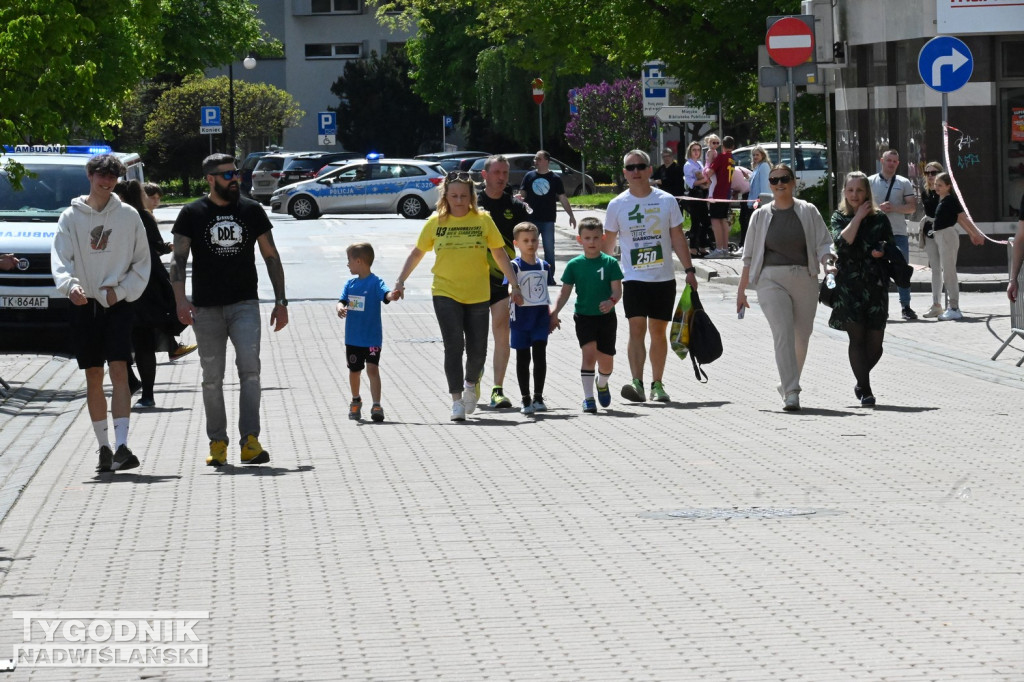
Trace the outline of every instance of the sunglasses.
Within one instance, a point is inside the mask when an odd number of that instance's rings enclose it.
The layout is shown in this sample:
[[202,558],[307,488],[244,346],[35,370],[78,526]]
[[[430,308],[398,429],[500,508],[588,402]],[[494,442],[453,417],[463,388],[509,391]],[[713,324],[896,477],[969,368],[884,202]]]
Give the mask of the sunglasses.
[[720,144],[720,142],[714,141],[710,141],[709,144],[711,146],[719,146]]
[[941,171],[931,170],[929,171],[925,171],[924,174],[928,176],[934,176],[938,175]]
[[632,172],[635,171],[642,171],[648,169],[649,165],[645,163],[639,163],[635,164],[628,164],[624,166],[624,170]]
[[768,180],[771,185],[783,184],[787,184],[792,180],[791,176],[788,175],[784,176],[769,177]]
[[227,171],[215,173],[209,173],[216,177],[220,177],[227,181],[240,177],[240,171],[236,169],[236,170]]
[[446,182],[461,182],[470,183],[473,181],[470,173],[466,171],[453,171],[448,173],[445,178]]

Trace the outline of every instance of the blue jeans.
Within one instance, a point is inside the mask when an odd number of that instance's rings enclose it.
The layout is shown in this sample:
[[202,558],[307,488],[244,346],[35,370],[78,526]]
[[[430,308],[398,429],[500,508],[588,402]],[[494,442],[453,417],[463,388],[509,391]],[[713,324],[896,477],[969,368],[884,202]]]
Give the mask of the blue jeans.
[[225,372],[227,339],[230,339],[235,351],[240,390],[238,426],[241,440],[250,434],[258,438],[260,431],[260,402],[261,398],[260,363],[261,319],[258,301],[250,300],[224,306],[196,307],[193,324],[202,370],[202,390],[209,440],[227,441],[227,422],[223,389],[223,381]]
[[[472,304],[464,304],[447,297],[433,296],[433,305],[440,329],[444,347],[444,368],[450,394],[463,393],[465,379],[476,383],[482,373],[487,353],[487,346],[489,331],[489,301]],[[464,350],[466,354],[464,375],[462,363]]]
[[548,280],[549,284],[554,284],[555,254],[555,248],[554,244],[555,238],[555,221],[545,222],[533,222],[537,226],[540,233],[544,254],[543,259],[548,262],[551,267]]
[[[905,260],[909,263],[909,237],[906,235],[894,235],[894,243],[904,256]],[[911,288],[897,287],[901,307],[909,307],[911,296]]]

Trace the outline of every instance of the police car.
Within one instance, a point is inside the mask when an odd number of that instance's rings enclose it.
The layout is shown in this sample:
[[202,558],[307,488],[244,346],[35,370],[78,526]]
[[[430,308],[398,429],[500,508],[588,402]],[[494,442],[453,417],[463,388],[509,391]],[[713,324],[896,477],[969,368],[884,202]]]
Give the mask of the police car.
[[289,214],[298,219],[312,219],[326,213],[398,213],[408,218],[425,218],[433,210],[438,198],[438,188],[445,176],[443,168],[435,162],[411,159],[387,159],[372,153],[366,159],[330,164],[330,169],[314,179],[294,184],[275,191],[270,200],[272,212]]
[[[56,290],[51,272],[50,255],[59,217],[75,197],[90,193],[85,166],[89,159],[98,154],[112,152],[107,146],[18,145],[5,147],[5,152],[0,158],[0,253],[13,253],[18,259],[16,269],[8,271],[0,270],[0,338],[28,349],[35,337],[28,332],[67,332],[70,301]],[[127,179],[143,180],[143,165],[138,154],[116,154],[127,169]],[[13,188],[5,168],[8,160],[21,164],[30,173],[22,178],[20,190]]]

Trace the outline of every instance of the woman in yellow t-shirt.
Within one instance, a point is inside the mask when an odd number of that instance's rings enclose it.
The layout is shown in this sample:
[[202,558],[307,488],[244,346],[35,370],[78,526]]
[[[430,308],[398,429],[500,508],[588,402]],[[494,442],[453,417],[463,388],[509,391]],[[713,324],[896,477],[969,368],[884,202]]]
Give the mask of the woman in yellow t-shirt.
[[[451,421],[462,421],[475,410],[478,397],[478,380],[483,370],[487,352],[490,288],[487,255],[488,249],[510,283],[517,281],[504,248],[504,240],[489,215],[477,209],[475,188],[468,172],[451,172],[442,185],[436,213],[429,218],[405,264],[393,289],[398,298],[404,297],[404,282],[429,250],[435,252],[432,289],[433,303],[444,345],[444,368],[453,403]],[[513,284],[513,299],[518,305],[523,302],[517,285]],[[465,373],[462,363],[465,350]]]

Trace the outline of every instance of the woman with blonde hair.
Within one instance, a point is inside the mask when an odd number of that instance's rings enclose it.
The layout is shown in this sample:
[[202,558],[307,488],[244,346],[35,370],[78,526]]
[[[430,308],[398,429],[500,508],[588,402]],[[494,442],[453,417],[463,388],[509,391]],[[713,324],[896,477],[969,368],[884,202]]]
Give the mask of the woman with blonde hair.
[[477,208],[475,187],[468,171],[449,172],[441,187],[435,213],[428,219],[393,288],[398,300],[404,297],[406,280],[428,251],[435,251],[434,277],[431,289],[434,308],[442,336],[444,351],[444,368],[452,403],[451,421],[462,421],[475,410],[479,395],[478,380],[483,371],[487,353],[490,301],[489,265],[485,254],[489,251],[512,287],[514,303],[523,304],[516,277],[504,248],[504,239],[489,215]]
[[932,297],[933,302],[931,308],[922,315],[926,318],[938,317],[944,310],[940,303],[942,288],[942,272],[937,245],[934,238],[933,227],[936,209],[940,200],[939,196],[935,189],[935,177],[945,169],[940,163],[933,161],[927,163],[924,168],[925,185],[921,191],[921,204],[925,214],[920,223],[919,245],[926,253],[932,277],[931,285]]
[[882,356],[884,335],[888,314],[888,276],[883,260],[885,246],[894,242],[891,224],[874,202],[868,178],[863,172],[855,171],[847,174],[839,207],[832,215],[829,228],[833,238],[837,257],[836,292],[829,324],[831,328],[847,332],[849,339],[848,356],[856,381],[854,393],[863,406],[874,406],[876,402],[870,382],[870,373]]
[[689,234],[689,240],[691,256],[696,257],[704,257],[714,245],[714,239],[711,226],[707,203],[701,200],[707,198],[710,181],[703,175],[702,150],[701,142],[693,141],[688,145],[686,153],[686,160],[683,168],[684,178],[687,188],[687,196],[694,198],[685,202],[683,208],[690,214],[691,224]]

